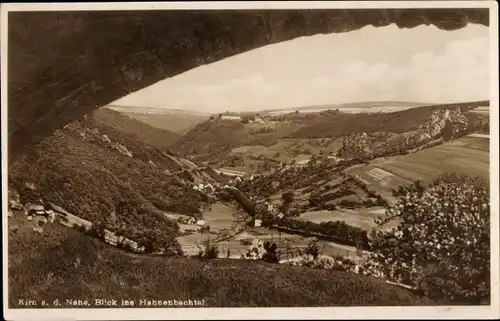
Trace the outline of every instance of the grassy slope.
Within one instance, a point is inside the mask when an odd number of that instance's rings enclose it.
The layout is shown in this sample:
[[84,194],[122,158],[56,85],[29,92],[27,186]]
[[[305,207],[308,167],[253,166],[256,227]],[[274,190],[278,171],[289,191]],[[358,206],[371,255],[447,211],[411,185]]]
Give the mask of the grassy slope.
[[210,153],[214,153],[243,145],[260,145],[269,146],[275,144],[280,138],[290,134],[301,126],[300,125],[287,123],[280,124],[276,126],[276,132],[258,134],[252,133],[255,129],[250,125],[245,125],[239,122],[231,121],[217,120],[215,121],[206,121],[197,125],[172,146],[172,149],[181,153],[186,153],[194,150],[196,154]]
[[99,124],[108,126],[127,134],[135,134],[143,141],[157,148],[163,149],[167,148],[181,138],[181,135],[166,128],[159,129],[150,125],[108,108],[101,108],[92,113],[92,117],[95,122]]
[[[169,174],[164,170],[176,171],[179,166],[169,158],[152,147],[116,132],[115,134],[131,144],[126,146],[132,150],[134,157],[125,156],[103,144],[82,139],[79,134],[82,130],[80,123],[75,123],[65,129],[58,131],[31,150],[10,167],[9,180],[25,197],[23,202],[37,196],[22,187],[26,181],[36,183],[39,193],[47,200],[55,203],[75,214],[93,222],[108,218],[111,212],[116,211],[117,223],[133,235],[142,230],[162,230],[164,235],[175,234],[178,225],[165,219],[160,210],[168,210],[188,214],[196,214],[205,203],[200,194],[191,189],[191,183]],[[128,204],[128,209],[119,206],[124,203]],[[148,161],[153,159],[154,165]]]
[[[52,301],[57,298],[88,299],[100,298],[149,299],[205,299],[205,304],[210,307],[295,306],[346,306],[375,305],[418,305],[431,303],[426,299],[420,298],[405,290],[365,276],[340,272],[272,264],[250,261],[221,259],[203,262],[195,259],[151,257],[130,254],[61,226],[53,224],[45,227],[44,236],[28,231],[9,234],[9,281],[10,305],[14,308],[18,298]],[[74,265],[79,259],[80,265]]]

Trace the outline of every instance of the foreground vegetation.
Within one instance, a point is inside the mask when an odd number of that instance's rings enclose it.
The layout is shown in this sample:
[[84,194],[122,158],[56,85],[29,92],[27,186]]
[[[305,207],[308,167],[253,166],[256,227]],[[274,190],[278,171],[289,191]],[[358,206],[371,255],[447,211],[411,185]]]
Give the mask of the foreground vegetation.
[[[267,263],[258,261],[216,259],[208,261],[199,259],[156,257],[133,255],[54,224],[54,230],[27,238],[11,232],[9,236],[9,278],[10,306],[15,307],[19,298],[51,301],[58,298],[88,299],[112,297],[137,300],[142,299],[204,299],[207,307],[242,307],[349,306],[411,305],[427,305],[433,303],[429,300],[418,296],[406,290],[369,277],[338,271],[331,271]],[[49,239],[57,239],[49,244]]]
[[490,206],[489,185],[484,180],[463,175],[447,174],[438,179],[426,189],[417,185],[404,192],[398,191],[403,195],[396,206],[388,210],[387,217],[400,216],[401,222],[396,229],[389,231],[380,231],[373,240],[371,247],[374,252],[370,260],[381,269],[386,276],[414,286],[425,295],[433,299],[451,301],[458,304],[483,304],[489,302],[490,294]]

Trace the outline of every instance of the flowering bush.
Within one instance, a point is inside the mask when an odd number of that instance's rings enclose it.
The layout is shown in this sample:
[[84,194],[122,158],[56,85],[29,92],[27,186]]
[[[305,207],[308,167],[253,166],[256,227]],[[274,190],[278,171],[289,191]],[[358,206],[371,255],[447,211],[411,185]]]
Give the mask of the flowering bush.
[[349,259],[339,256],[334,257],[324,256],[320,256],[316,258],[310,255],[307,255],[302,257],[298,260],[291,261],[290,264],[296,266],[306,266],[306,267],[322,269],[344,271],[357,272],[355,263]]
[[396,205],[389,210],[389,215],[400,215],[401,221],[398,227],[390,231],[379,232],[371,241],[373,253],[369,261],[374,266],[373,271],[394,280],[415,286],[423,293],[433,299],[442,299],[458,303],[478,304],[489,301],[490,245],[490,218],[489,187],[483,180],[451,174],[444,175],[425,190],[417,189],[409,189]]
[[263,242],[255,238],[248,251],[245,255],[241,255],[243,259],[257,260],[262,260],[267,262],[276,263],[280,262],[280,256],[278,252],[276,243],[267,241]]

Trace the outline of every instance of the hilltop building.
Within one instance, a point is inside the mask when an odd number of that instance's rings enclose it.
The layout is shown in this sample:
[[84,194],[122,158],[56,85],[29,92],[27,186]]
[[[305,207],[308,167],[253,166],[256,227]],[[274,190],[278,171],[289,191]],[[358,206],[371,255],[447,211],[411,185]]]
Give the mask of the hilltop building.
[[242,120],[241,116],[231,115],[222,115],[221,118],[221,120],[227,120],[240,121]]

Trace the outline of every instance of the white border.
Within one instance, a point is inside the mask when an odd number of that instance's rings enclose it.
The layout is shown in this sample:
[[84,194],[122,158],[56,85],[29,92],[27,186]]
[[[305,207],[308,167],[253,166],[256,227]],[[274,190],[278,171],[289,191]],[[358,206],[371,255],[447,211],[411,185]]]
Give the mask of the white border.
[[[2,199],[2,204],[7,204],[7,163],[7,98],[6,94],[7,86],[7,11],[63,11],[89,10],[96,11],[112,10],[191,9],[299,9],[314,8],[318,9],[395,8],[490,8],[490,65],[492,71],[490,85],[490,120],[491,124],[490,145],[491,219],[491,272],[492,279],[491,306],[479,307],[349,307],[323,308],[221,308],[123,309],[8,309],[7,295],[4,295],[4,317],[7,320],[46,320],[50,319],[121,320],[150,319],[154,320],[169,319],[308,319],[425,319],[450,318],[465,319],[500,318],[499,301],[499,198],[498,170],[499,158],[498,150],[499,142],[499,105],[498,90],[499,86],[498,65],[498,4],[494,1],[340,1],[314,1],[276,2],[188,2],[162,3],[158,2],[140,3],[85,3],[1,4],[1,89]],[[7,221],[6,208],[2,206],[3,243],[3,274],[4,294],[8,290],[7,273]]]

